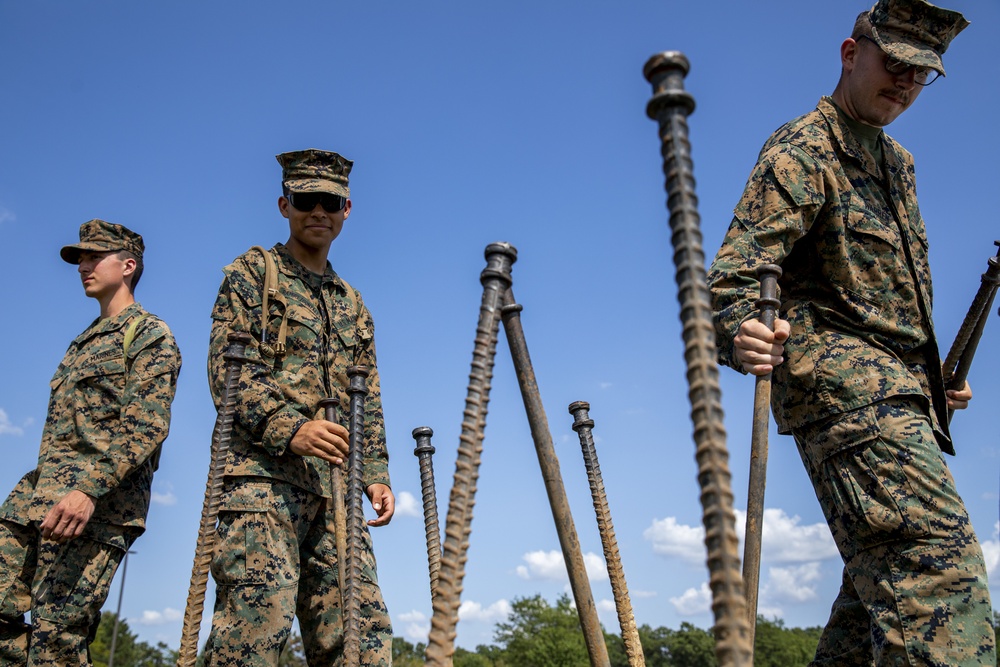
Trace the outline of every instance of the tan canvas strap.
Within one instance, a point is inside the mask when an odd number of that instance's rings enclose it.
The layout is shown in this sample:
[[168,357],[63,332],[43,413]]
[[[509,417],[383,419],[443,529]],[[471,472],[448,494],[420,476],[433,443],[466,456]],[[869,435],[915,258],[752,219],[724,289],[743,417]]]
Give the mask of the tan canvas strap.
[[123,347],[123,359],[125,359],[127,364],[128,351],[135,337],[138,326],[148,315],[148,313],[143,313],[132,320],[125,332]]
[[[288,315],[287,302],[278,290],[278,270],[272,254],[261,246],[253,246],[250,250],[257,250],[262,254],[265,264],[265,271],[264,282],[262,291],[261,330],[260,348],[263,353],[269,356],[282,356],[285,352],[285,345],[287,330],[287,319]],[[269,312],[269,302],[272,298],[282,306],[282,316],[277,339],[273,347],[267,343],[267,324]]]

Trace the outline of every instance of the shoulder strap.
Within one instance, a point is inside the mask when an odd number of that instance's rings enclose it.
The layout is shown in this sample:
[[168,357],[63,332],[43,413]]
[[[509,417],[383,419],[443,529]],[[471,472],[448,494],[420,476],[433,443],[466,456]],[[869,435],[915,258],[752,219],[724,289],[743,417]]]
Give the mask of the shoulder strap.
[[123,347],[123,358],[127,364],[128,351],[135,337],[138,326],[148,315],[148,313],[142,313],[131,321],[125,333]]
[[272,349],[266,342],[267,321],[269,312],[269,297],[284,305],[281,323],[279,329],[278,338],[273,348],[273,353],[279,356],[285,354],[285,344],[287,329],[287,304],[282,296],[278,291],[278,273],[276,264],[270,252],[258,245],[251,248],[260,252],[264,258],[265,268],[264,282],[261,295],[262,301],[261,320],[261,342],[262,350]]

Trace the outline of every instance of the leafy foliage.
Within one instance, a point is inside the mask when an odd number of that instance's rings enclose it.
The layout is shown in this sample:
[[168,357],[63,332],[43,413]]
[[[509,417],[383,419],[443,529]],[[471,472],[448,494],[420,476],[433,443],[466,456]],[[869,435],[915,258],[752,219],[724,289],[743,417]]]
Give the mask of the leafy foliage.
[[[497,645],[478,646],[475,652],[457,648],[454,658],[455,667],[566,667],[590,664],[576,609],[567,595],[561,596],[553,607],[539,595],[532,597],[514,599],[509,619],[496,625],[494,638]],[[639,626],[638,631],[647,667],[717,667],[714,638],[711,632],[685,622],[676,630],[664,627]],[[806,667],[815,652],[822,628],[786,628],[782,621],[759,617],[756,631],[755,664],[759,667]],[[423,664],[425,645],[413,645],[399,637],[393,639],[394,664],[398,667],[416,667]],[[622,640],[617,634],[604,633],[612,667],[629,667]],[[996,616],[996,623],[1000,628],[1000,615]]]
[[[160,642],[153,646],[138,640],[136,636],[130,629],[126,621],[122,618],[118,624],[117,636],[115,642],[115,667],[165,667],[175,665],[177,660],[177,653],[169,648],[165,643]],[[104,612],[94,640],[90,646],[91,659],[95,667],[107,667],[110,660],[110,652],[116,616],[113,612]]]
[[507,621],[497,624],[494,638],[504,651],[504,658],[510,667],[536,667],[541,664],[556,667],[573,667],[588,664],[589,659],[577,612],[569,597],[564,594],[557,600],[556,607],[551,607],[539,594],[529,598],[514,599],[510,616]]

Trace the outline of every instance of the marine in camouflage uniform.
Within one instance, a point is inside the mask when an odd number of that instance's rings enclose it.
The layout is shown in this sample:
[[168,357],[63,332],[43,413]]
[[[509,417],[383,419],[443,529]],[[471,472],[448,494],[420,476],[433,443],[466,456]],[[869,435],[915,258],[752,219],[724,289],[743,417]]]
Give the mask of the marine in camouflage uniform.
[[[363,483],[378,517],[367,524],[387,525],[394,511],[394,498],[389,486],[388,463],[371,317],[358,292],[332,270],[326,256],[351,211],[347,178],[354,163],[335,153],[310,149],[276,156],[283,169],[283,193],[278,208],[289,221],[290,239],[267,250],[252,248],[228,266],[214,307],[209,357],[209,380],[217,405],[222,395],[228,334],[247,332],[253,339],[240,375],[232,442],[228,455],[212,570],[217,592],[211,633],[206,645],[206,665],[274,665],[289,635],[293,619],[297,616],[309,665],[342,665],[343,635],[338,570],[343,555],[336,552],[330,468],[347,460],[349,434],[343,426],[325,421],[318,401],[331,395],[340,398],[345,423],[349,401],[346,369],[353,364],[369,367],[363,443]],[[366,527],[361,582],[361,664],[391,665],[391,624],[378,584],[370,537]],[[266,253],[274,263],[278,284],[274,294],[265,291]]]
[[[971,391],[945,392],[932,320],[932,294],[925,229],[916,201],[913,157],[881,130],[907,108],[925,85],[944,72],[940,57],[956,34],[969,25],[962,15],[915,0],[882,0],[858,17],[852,37],[841,45],[843,72],[833,96],[821,99],[816,109],[778,129],[764,145],[709,277],[721,363],[760,375],[773,369],[772,406],[780,433],[792,433],[845,564],[842,585],[812,665],[996,665],[992,613],[982,552],[941,452],[954,453],[947,422],[947,406],[964,407]],[[755,268],[767,262],[782,266],[780,316],[773,335],[757,320]]]
[[181,364],[179,351],[167,325],[134,301],[133,292],[142,270],[143,238],[122,226],[94,219],[80,226],[80,244],[63,247],[61,257],[78,266],[86,294],[100,301],[101,315],[71,343],[51,382],[51,393],[36,468],[23,477],[0,509],[0,665],[89,665],[88,639],[92,639],[117,566],[132,543],[144,531],[152,479],[169,426],[170,409]]

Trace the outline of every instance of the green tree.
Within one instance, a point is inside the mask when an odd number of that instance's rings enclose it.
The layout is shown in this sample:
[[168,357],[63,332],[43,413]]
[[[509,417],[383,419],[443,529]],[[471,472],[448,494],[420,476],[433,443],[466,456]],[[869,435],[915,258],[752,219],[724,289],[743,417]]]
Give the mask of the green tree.
[[[176,664],[177,654],[161,641],[153,647],[145,642],[139,641],[128,625],[127,621],[120,619],[115,644],[115,667],[165,667]],[[110,660],[110,652],[116,616],[113,612],[103,612],[94,641],[90,645],[91,658],[95,667],[107,667]]]
[[783,621],[777,618],[770,621],[758,615],[754,645],[755,665],[761,667],[806,667],[814,656],[822,629],[818,627],[804,629],[800,628],[785,628]]
[[490,645],[479,645],[474,653],[461,648],[457,648],[454,657],[454,667],[504,667],[509,664],[503,659],[504,651],[498,647]]
[[425,656],[426,646],[422,643],[412,644],[402,637],[393,637],[392,644],[392,664],[396,667],[422,667],[425,661],[424,656]]
[[512,611],[507,621],[497,624],[494,638],[504,650],[504,658],[510,667],[536,667],[543,665],[550,667],[572,667],[589,664],[589,657],[577,613],[567,595],[562,595],[553,608],[539,595],[527,598],[516,598],[512,603]]
[[714,636],[708,631],[697,627],[684,621],[678,631],[666,630],[665,635],[666,650],[669,660],[666,664],[676,667],[715,667],[717,663],[715,656],[715,643]]

